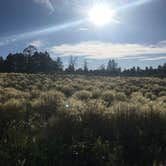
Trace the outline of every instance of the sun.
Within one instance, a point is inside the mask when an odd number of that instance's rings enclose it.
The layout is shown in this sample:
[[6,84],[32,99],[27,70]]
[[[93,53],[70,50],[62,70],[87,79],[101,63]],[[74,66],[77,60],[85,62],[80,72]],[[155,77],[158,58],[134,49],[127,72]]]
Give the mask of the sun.
[[89,13],[89,18],[90,22],[91,22],[97,26],[103,26],[110,23],[114,21],[115,16],[115,12],[114,10],[110,8],[110,6],[103,4],[97,4],[95,5],[90,9],[88,15]]

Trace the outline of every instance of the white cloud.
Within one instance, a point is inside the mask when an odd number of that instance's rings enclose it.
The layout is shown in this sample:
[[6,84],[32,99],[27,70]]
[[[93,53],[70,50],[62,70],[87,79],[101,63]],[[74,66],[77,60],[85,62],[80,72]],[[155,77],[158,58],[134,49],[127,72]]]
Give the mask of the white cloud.
[[38,48],[42,47],[44,45],[43,41],[39,40],[35,40],[31,42],[27,45],[32,45]]
[[139,60],[143,60],[144,58],[148,58],[148,56],[142,55],[138,56],[131,56],[121,57],[118,59],[122,60],[126,60],[130,59],[137,60],[135,59]]
[[146,58],[140,60],[151,61],[162,60],[166,60],[166,56],[160,56],[158,57]]
[[2,40],[0,42],[0,46],[5,46],[10,44],[16,41],[16,39],[14,38],[10,39],[8,39]]
[[78,56],[85,56],[89,58],[101,59],[112,58],[130,58],[141,56],[145,56],[154,54],[158,55],[162,54],[166,54],[166,43],[165,45],[163,41],[161,46],[161,42],[155,45],[134,44],[127,43],[125,44],[118,44],[103,42],[93,41],[89,41],[87,42],[83,42],[75,44],[64,44],[52,47],[50,50],[51,52],[56,54],[60,54],[63,56],[71,56],[69,55]]
[[34,2],[35,2],[42,5],[46,6],[50,11],[50,12],[54,12],[55,9],[51,1],[52,0],[34,0]]
[[82,27],[77,30],[79,31],[88,31],[88,28]]

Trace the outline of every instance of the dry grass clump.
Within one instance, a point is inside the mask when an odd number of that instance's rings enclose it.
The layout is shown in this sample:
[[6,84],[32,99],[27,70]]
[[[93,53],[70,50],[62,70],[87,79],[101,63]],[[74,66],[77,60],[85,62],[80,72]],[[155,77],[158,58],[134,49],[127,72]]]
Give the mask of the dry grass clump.
[[97,89],[92,90],[92,97],[93,99],[97,99],[100,98],[101,94],[101,90],[99,88]]
[[19,100],[24,99],[29,99],[30,95],[29,93],[20,91],[15,89],[16,88],[3,88],[5,89],[1,89],[0,92],[0,102],[4,103],[6,101],[12,99],[19,99],[17,100],[21,99]]
[[75,91],[75,90],[69,83],[68,85],[60,86],[58,87],[58,91],[59,90],[63,93],[64,93],[66,97],[68,97],[72,96]]
[[78,99],[84,101],[85,101],[91,98],[92,95],[91,92],[90,92],[86,90],[80,90],[82,91],[78,91],[73,95]]
[[157,98],[152,92],[146,92],[145,95],[145,97],[149,99],[154,100]]
[[159,91],[159,96],[166,96],[166,91],[161,91],[160,93]]
[[156,101],[162,104],[165,104],[166,106],[166,96],[164,96],[157,98],[157,100]]
[[147,104],[145,103],[149,102],[149,99],[145,98],[142,93],[138,92],[134,92],[136,93],[132,93],[131,97],[131,101],[135,103]]
[[47,111],[51,111],[55,112],[59,110],[64,104],[64,100],[65,98],[63,94],[63,93],[56,91],[47,91],[49,92],[44,92],[40,95],[38,99],[34,99],[36,100],[32,101],[32,105],[34,109],[36,109],[40,111],[41,110],[43,110],[47,112]]
[[22,99],[16,99],[12,98],[14,99],[10,99],[5,102],[5,103],[0,106],[1,109],[7,111],[20,112],[18,111],[24,112],[26,108],[26,101]]
[[104,91],[101,95],[101,98],[106,102],[107,106],[110,106],[113,102],[115,98],[115,92],[114,91],[106,90],[108,91]]
[[115,92],[115,100],[120,101],[126,101],[127,99],[127,97],[125,93],[121,92],[117,92],[116,94]]
[[69,100],[65,102],[64,109],[72,114],[77,114],[85,111],[86,109],[86,104],[76,98],[72,98],[74,97],[70,98]]

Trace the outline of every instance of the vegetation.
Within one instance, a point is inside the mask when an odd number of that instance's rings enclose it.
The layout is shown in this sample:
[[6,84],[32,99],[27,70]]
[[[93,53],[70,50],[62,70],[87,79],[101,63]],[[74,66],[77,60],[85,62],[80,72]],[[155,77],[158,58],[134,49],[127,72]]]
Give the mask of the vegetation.
[[111,77],[82,75],[62,74],[31,74],[1,73],[0,78],[0,165],[37,166],[55,165],[60,166],[86,166],[90,165],[103,166],[148,166],[152,165],[157,166],[166,165],[166,78],[134,77]]
[[50,56],[48,52],[39,52],[35,47],[31,45],[24,49],[23,53],[9,54],[5,60],[1,56],[0,59],[0,72],[7,72],[28,73],[46,73],[59,72],[69,73],[88,74],[95,75],[116,76],[149,76],[162,77],[166,77],[166,63],[161,66],[160,64],[157,69],[155,69],[151,67],[147,67],[144,69],[139,68],[141,67],[134,67],[130,69],[125,69],[122,71],[121,69],[115,61],[116,60],[109,60],[106,68],[102,65],[96,70],[89,70],[88,68],[88,64],[87,60],[85,60],[83,68],[76,69],[75,66],[77,59],[77,57],[73,58],[71,55],[68,67],[65,69],[63,69],[63,64],[60,57],[59,57],[55,60],[53,60]]
[[3,60],[2,56],[0,59],[0,71],[3,72],[8,72],[31,73],[46,72],[57,71],[61,71],[63,68],[61,60],[58,57],[56,61],[52,60],[48,52],[38,52],[36,48],[35,47],[31,45],[24,49],[23,53],[9,54],[5,60]]

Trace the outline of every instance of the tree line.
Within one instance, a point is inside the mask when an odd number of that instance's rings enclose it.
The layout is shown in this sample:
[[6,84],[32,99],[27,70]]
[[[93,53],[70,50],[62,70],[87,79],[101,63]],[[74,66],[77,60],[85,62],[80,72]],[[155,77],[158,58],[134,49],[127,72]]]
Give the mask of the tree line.
[[62,63],[59,57],[57,60],[53,61],[48,52],[40,52],[33,46],[31,45],[24,49],[22,53],[18,53],[12,54],[11,53],[7,56],[5,60],[1,57],[0,58],[0,71],[3,72],[19,72],[32,73],[43,72],[58,71],[62,71],[63,67]]
[[63,63],[60,57],[59,57],[55,60],[53,60],[50,56],[48,52],[39,52],[35,46],[31,45],[24,49],[22,53],[9,54],[6,58],[0,57],[0,72],[7,72],[28,73],[34,73],[61,72],[71,73],[88,74],[102,75],[119,76],[154,76],[165,77],[166,75],[166,62],[162,65],[160,65],[156,68],[151,67],[147,67],[144,69],[139,68],[141,67],[133,67],[129,69],[124,69],[123,71],[113,59],[109,60],[107,66],[102,65],[97,69],[93,70],[89,70],[88,67],[88,63],[85,59],[83,68],[80,68],[76,69],[76,64],[77,58],[75,58],[71,56],[69,62],[68,66],[65,70],[63,64]]

